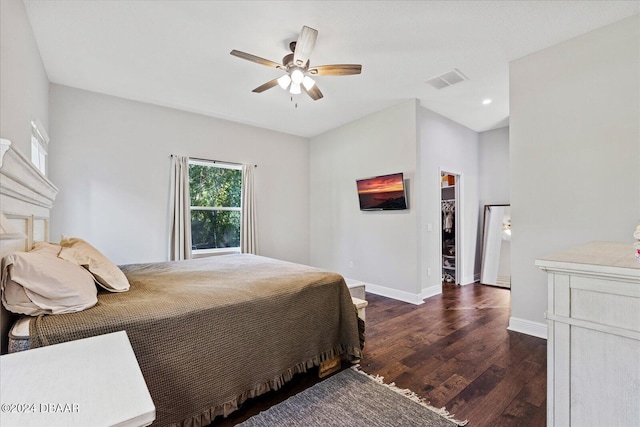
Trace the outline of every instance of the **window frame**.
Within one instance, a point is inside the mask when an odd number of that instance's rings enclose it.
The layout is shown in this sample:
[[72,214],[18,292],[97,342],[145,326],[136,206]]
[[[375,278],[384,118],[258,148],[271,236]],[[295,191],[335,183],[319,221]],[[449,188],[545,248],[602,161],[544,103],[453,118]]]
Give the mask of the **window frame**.
[[31,163],[46,177],[46,172],[47,156],[48,154],[47,149],[50,139],[41,123],[38,119],[36,119],[31,121]]
[[[242,171],[242,164],[229,163],[211,160],[195,159],[189,157],[188,166],[197,165],[202,166],[237,170]],[[234,253],[241,253],[240,245],[236,247],[217,248],[199,249],[192,249],[192,254],[195,258],[200,255],[218,255]],[[194,206],[190,205],[189,216],[191,222],[191,213],[193,210],[224,211],[235,211],[240,212],[240,221],[242,221],[242,207],[234,207]],[[241,193],[242,191],[242,183],[241,185]]]

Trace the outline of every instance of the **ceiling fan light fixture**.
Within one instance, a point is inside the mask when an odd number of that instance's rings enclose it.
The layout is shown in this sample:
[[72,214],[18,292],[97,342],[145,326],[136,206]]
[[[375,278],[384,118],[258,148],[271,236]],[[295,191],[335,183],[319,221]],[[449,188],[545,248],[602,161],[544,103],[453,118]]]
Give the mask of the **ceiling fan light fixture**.
[[301,88],[299,83],[292,82],[291,85],[290,89],[290,93],[295,95],[301,93]]
[[315,82],[311,77],[307,76],[306,75],[302,81],[302,83],[306,90],[310,90],[315,84]]
[[303,82],[304,76],[305,78],[303,71],[299,68],[294,68],[291,72],[291,78],[292,82],[298,85],[299,85]]
[[280,70],[286,75],[271,80],[252,90],[256,93],[261,93],[276,86],[280,86],[292,95],[300,94],[303,90],[312,100],[316,101],[325,97],[312,77],[316,76],[343,76],[361,74],[362,65],[358,64],[338,64],[314,66],[310,68],[310,56],[316,41],[318,31],[307,26],[303,26],[298,39],[288,45],[292,53],[285,55],[279,63],[237,50],[232,50],[230,54],[244,60]]
[[286,74],[281,77],[277,79],[278,84],[282,89],[286,90],[291,82],[291,77],[287,74]]

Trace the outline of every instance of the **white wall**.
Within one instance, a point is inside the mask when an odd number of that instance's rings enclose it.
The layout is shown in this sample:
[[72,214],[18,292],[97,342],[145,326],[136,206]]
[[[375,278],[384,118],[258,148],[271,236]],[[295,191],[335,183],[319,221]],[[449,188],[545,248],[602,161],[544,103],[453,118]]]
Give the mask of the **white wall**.
[[479,133],[479,168],[480,178],[479,195],[481,208],[486,204],[509,204],[510,200],[510,167],[509,144],[509,126]]
[[48,91],[49,83],[23,2],[19,0],[1,0],[0,5],[0,137],[11,140],[15,147],[26,156],[30,158],[31,127],[29,122],[38,118],[48,133],[49,127],[48,102]]
[[[311,264],[337,271],[349,278],[365,282],[369,291],[418,304],[423,297],[441,292],[440,226],[441,222],[440,193],[440,168],[462,174],[463,183],[462,204],[465,210],[462,226],[462,248],[465,259],[461,283],[471,283],[479,271],[476,267],[479,205],[478,188],[479,184],[478,133],[417,105],[416,100],[410,100],[311,139],[310,148],[311,194]],[[401,171],[409,178],[409,210],[390,212],[360,212],[358,205],[356,179]],[[433,231],[427,232],[427,223],[432,223]]]
[[50,155],[51,180],[61,189],[52,213],[51,238],[54,242],[63,234],[85,238],[118,264],[167,260],[170,154],[256,164],[256,183],[260,254],[299,263],[309,263],[309,195],[308,143],[307,139],[195,114],[52,84],[50,93],[51,137],[56,149]]
[[[481,263],[482,251],[484,206],[488,204],[510,204],[510,166],[509,143],[509,127],[505,127],[479,133],[479,201],[478,236],[476,249],[478,254],[477,262]],[[510,241],[504,241],[502,245],[499,276],[510,275]],[[481,270],[481,264],[476,264],[476,271]]]
[[512,250],[512,314],[510,329],[545,334],[544,313],[546,306],[546,277],[534,264],[534,259],[574,245],[596,240],[633,242],[632,233],[640,219],[640,19],[637,15],[512,62],[510,68],[510,118],[511,194],[513,229]]
[[[420,204],[417,198],[419,191],[419,181],[416,176],[416,100],[410,100],[310,139],[310,184],[311,264],[338,272],[347,277],[363,281],[382,294],[416,302],[416,295],[420,293],[418,274],[418,239],[415,231]],[[409,210],[364,212],[359,210],[356,179],[387,174],[401,172],[409,180],[408,193]]]
[[[441,286],[441,211],[440,200],[441,196],[440,175],[441,170],[461,175],[462,182],[460,199],[457,205],[457,214],[459,219],[458,238],[462,248],[457,248],[458,254],[463,256],[464,261],[458,271],[461,276],[459,282],[465,284],[473,283],[479,271],[479,255],[477,251],[479,204],[479,152],[478,133],[420,106],[418,113],[419,162],[422,178],[421,195],[422,217],[417,229],[421,239],[421,280],[423,292],[428,295]],[[432,224],[432,232],[427,231],[427,224]]]

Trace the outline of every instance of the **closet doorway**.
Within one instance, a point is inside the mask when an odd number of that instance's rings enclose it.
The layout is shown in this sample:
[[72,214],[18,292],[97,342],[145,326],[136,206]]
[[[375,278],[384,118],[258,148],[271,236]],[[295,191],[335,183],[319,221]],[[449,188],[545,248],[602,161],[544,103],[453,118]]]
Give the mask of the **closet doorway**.
[[441,198],[441,222],[440,226],[441,242],[441,259],[442,283],[460,284],[461,277],[460,242],[460,225],[461,221],[460,196],[461,178],[460,174],[454,173],[449,171],[441,170],[440,190]]

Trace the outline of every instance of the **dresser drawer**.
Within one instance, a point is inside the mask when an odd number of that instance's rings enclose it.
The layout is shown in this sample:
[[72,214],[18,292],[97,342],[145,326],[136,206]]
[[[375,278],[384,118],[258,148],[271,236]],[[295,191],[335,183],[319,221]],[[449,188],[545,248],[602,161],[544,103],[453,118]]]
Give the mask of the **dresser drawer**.
[[570,318],[579,319],[604,325],[636,331],[640,331],[640,286],[636,283],[577,276],[571,276],[570,281]]

